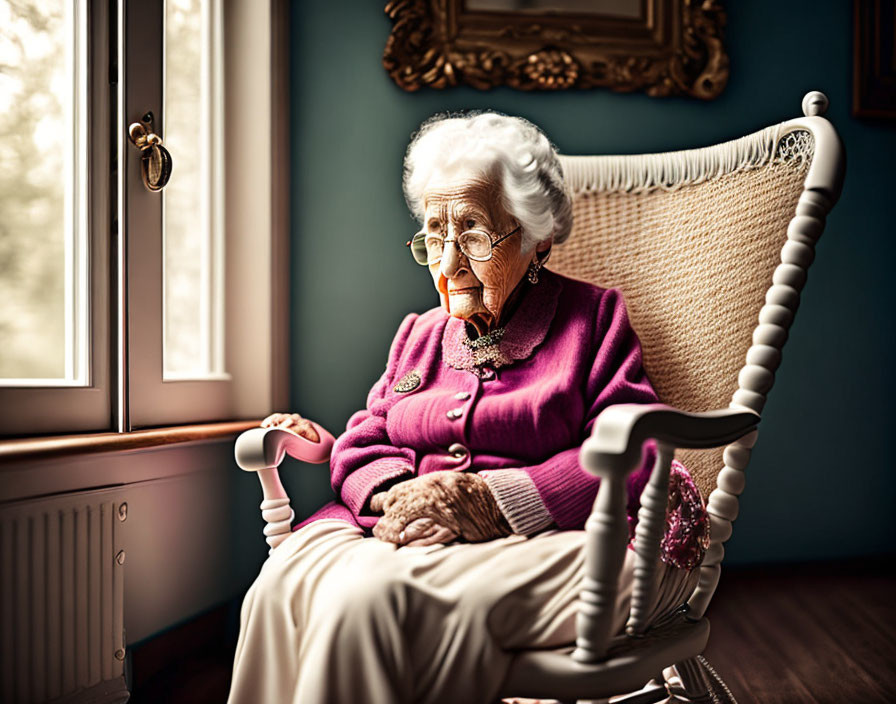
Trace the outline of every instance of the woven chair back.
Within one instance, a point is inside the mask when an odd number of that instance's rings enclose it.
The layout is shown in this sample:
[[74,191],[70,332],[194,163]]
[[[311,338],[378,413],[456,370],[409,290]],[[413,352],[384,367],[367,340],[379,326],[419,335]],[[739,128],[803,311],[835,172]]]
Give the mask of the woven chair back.
[[[812,140],[809,131],[791,133],[779,142],[772,128],[740,140],[704,149],[657,155],[618,157],[562,157],[566,179],[573,196],[574,228],[568,240],[553,250],[548,267],[562,274],[622,291],[633,326],[642,344],[645,368],[662,402],[683,410],[702,411],[727,407],[738,384],[738,377],[786,238],[788,224],[794,214],[811,158]],[[716,476],[723,466],[722,449],[705,451],[679,450],[676,456],[689,468],[705,497],[715,488]]]

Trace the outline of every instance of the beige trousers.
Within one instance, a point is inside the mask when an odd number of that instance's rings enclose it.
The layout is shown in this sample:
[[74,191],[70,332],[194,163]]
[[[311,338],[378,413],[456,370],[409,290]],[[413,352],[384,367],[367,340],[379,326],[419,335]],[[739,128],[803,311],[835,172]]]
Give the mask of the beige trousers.
[[[286,539],[268,558],[244,599],[229,704],[382,704],[462,702],[494,703],[515,649],[559,647],[574,642],[576,602],[582,582],[584,531],[552,531],[529,538],[513,536],[484,543],[400,548],[373,538],[364,538],[360,530],[343,521],[330,519],[309,524]],[[652,619],[683,603],[696,583],[696,571],[690,574],[664,565]],[[634,553],[629,549],[624,565],[614,627],[620,633],[626,620],[631,593]]]

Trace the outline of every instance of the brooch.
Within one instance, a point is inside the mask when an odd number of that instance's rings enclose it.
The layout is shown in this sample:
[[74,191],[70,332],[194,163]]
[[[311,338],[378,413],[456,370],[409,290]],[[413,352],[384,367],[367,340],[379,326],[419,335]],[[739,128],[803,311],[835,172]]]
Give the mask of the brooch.
[[396,393],[406,393],[414,390],[420,386],[422,379],[420,374],[417,370],[413,370],[402,377],[396,384],[393,389]]

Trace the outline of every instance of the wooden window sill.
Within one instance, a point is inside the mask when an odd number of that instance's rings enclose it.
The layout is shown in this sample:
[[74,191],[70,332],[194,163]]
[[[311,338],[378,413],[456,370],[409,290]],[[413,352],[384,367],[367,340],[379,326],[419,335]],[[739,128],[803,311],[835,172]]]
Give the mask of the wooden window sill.
[[235,436],[244,431],[260,425],[260,420],[248,420],[176,426],[132,431],[125,433],[101,433],[0,440],[0,464],[29,460],[37,460],[77,455],[140,450],[176,444],[210,441]]

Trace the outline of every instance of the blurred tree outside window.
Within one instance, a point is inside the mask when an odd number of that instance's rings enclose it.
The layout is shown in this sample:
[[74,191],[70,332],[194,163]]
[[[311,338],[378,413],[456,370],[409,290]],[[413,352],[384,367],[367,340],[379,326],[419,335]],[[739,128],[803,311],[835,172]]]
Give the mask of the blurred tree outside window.
[[76,266],[77,238],[84,235],[77,230],[75,146],[77,142],[74,2],[70,0],[0,0],[0,379],[74,379],[74,347],[79,336],[68,313],[78,292],[69,289],[77,278],[69,268]]
[[223,158],[218,148],[221,113],[220,61],[215,61],[220,30],[215,26],[220,4],[217,0],[165,0],[164,70],[164,136],[169,149],[176,156],[176,168],[164,193],[164,371],[166,379],[215,377],[224,374],[223,345],[223,225],[220,178]]

